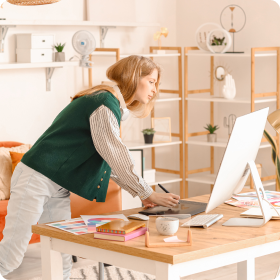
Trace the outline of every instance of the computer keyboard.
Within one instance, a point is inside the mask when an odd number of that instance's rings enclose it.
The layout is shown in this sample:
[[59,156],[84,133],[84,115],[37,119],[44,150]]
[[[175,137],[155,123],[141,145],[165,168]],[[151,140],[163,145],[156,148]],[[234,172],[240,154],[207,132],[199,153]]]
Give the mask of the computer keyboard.
[[223,217],[223,215],[221,214],[210,214],[206,215],[200,215],[196,216],[185,223],[180,226],[182,227],[200,227],[207,228],[217,221]]

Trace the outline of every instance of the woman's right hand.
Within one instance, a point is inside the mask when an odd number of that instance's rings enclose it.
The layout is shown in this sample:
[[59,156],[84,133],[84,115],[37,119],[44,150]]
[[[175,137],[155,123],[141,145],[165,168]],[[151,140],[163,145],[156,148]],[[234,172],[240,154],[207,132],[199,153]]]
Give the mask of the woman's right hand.
[[178,204],[180,197],[180,196],[170,193],[161,193],[153,192],[148,198],[149,200],[158,205],[169,207],[174,207]]

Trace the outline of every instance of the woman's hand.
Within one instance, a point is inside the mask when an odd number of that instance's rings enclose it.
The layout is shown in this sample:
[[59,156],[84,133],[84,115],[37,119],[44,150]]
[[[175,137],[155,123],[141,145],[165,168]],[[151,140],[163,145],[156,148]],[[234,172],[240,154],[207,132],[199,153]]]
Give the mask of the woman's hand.
[[152,203],[163,206],[170,207],[174,207],[178,204],[180,197],[180,196],[170,193],[161,193],[153,192],[148,198]]
[[141,200],[145,208],[151,208],[157,205],[155,204],[148,198],[144,200]]

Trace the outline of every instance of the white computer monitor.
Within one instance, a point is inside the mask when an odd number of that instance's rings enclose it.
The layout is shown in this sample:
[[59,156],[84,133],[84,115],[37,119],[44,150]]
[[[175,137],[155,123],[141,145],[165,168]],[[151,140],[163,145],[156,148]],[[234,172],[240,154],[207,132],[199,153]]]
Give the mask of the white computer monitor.
[[[268,114],[269,108],[266,108],[240,117],[239,116],[236,120],[229,140],[222,160],[207,207],[205,212],[207,213],[226,201],[231,198],[232,194],[237,194],[242,190],[251,171],[257,192],[259,200],[261,199],[259,193],[264,191],[257,169],[254,162],[256,158],[263,135]],[[257,227],[261,226],[271,219],[271,215],[270,206],[262,201],[260,201],[261,208],[263,215],[263,219],[235,218],[229,220],[223,225],[230,226],[250,226]]]

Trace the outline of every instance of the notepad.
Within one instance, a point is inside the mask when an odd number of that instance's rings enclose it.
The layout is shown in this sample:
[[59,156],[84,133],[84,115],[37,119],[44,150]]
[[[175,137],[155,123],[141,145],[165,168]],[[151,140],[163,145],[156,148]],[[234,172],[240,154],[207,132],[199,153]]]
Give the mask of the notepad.
[[146,223],[145,222],[135,221],[128,221],[118,220],[114,220],[97,228],[97,232],[102,232],[118,234],[127,234],[141,227],[145,227],[146,225]]

